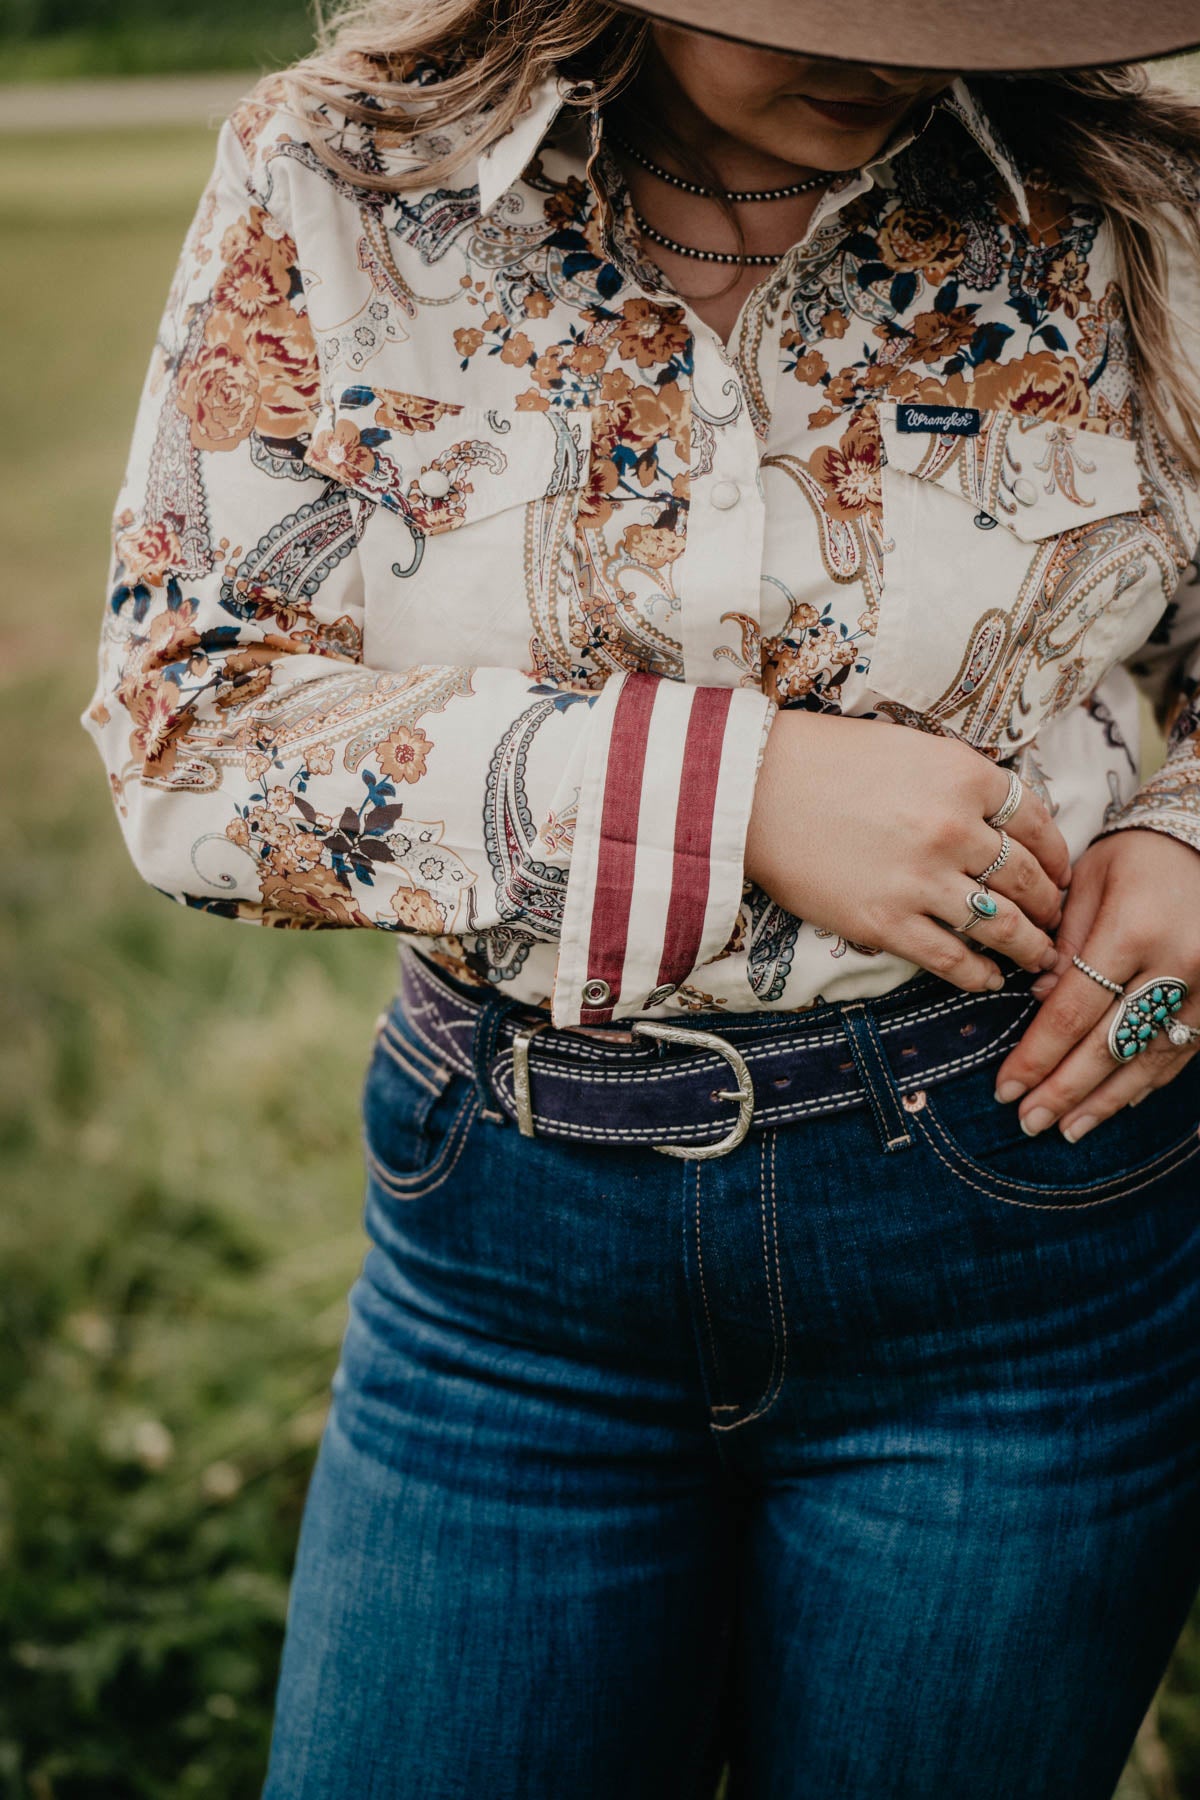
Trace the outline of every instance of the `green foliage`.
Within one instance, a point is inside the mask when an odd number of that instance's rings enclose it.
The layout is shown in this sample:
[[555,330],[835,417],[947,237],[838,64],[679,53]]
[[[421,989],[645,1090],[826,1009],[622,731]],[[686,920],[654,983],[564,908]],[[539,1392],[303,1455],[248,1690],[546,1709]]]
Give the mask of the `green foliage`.
[[0,79],[9,82],[56,81],[83,77],[202,73],[246,69],[252,75],[285,66],[312,48],[312,33],[301,24],[286,20],[275,27],[265,26],[254,16],[225,27],[192,27],[175,31],[161,26],[76,31],[0,45]]
[[0,0],[0,80],[19,81],[146,73],[189,73],[243,69],[259,71],[284,65],[313,47],[315,16],[310,0],[257,0],[249,7],[241,0]]
[[127,860],[100,761],[77,721],[90,696],[104,592],[108,524],[154,330],[180,243],[212,158],[214,133],[189,129],[0,140],[0,301],[21,354],[9,358],[0,511],[8,577],[0,590],[5,686],[0,742],[7,778],[0,839],[0,1427],[0,1792],[7,1800],[250,1799],[261,1785],[290,1568],[299,1516],[353,1280],[363,1255],[358,1098],[374,1018],[393,990],[395,941],[385,934],[272,932],[192,913],[147,888]]
[[[4,0],[0,8],[0,35],[15,37],[47,36],[79,28],[101,29],[114,25],[134,27],[160,23],[175,29],[186,25],[225,26],[237,22],[247,9],[243,0]],[[256,0],[255,13],[265,23],[306,15],[309,0]]]

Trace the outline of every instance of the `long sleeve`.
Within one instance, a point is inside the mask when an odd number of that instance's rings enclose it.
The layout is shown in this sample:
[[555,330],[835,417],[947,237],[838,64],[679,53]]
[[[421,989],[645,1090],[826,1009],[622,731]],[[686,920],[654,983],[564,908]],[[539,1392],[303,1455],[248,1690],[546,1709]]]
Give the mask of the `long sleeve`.
[[[1163,469],[1162,493],[1171,497],[1170,518],[1177,559],[1183,569],[1178,587],[1143,647],[1123,660],[1152,707],[1158,723],[1167,735],[1167,758],[1122,807],[1108,815],[1102,835],[1125,828],[1150,828],[1172,835],[1200,851],[1200,544],[1200,481],[1173,463]],[[1168,293],[1173,310],[1177,352],[1200,375],[1200,273],[1193,251],[1172,232],[1165,239]]]
[[[131,861],[146,881],[176,902],[240,920],[293,928],[368,927],[434,938],[504,932],[560,944],[552,1013],[557,1024],[637,1013],[653,990],[719,953],[737,926],[745,832],[771,704],[755,690],[695,687],[649,675],[616,676],[598,693],[555,688],[513,667],[367,667],[363,656],[366,617],[359,498],[304,460],[320,399],[320,369],[284,182],[272,179],[253,143],[264,109],[251,97],[222,123],[212,171],[183,244],[139,401],[128,461],[115,506],[96,687],[80,722],[99,748]],[[610,999],[589,1009],[583,988],[603,979]],[[514,822],[511,770],[519,761],[521,818]]]
[[1170,834],[1200,851],[1200,566],[1194,557],[1172,600],[1146,645],[1126,663],[1154,707],[1155,715],[1167,735],[1167,757],[1124,806],[1107,819],[1104,834],[1126,828],[1151,828]]

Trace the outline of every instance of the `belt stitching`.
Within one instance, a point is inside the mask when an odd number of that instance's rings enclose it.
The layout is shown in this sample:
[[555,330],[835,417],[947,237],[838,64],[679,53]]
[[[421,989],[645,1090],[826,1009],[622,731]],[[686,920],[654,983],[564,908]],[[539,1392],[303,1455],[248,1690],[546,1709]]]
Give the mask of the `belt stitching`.
[[[620,1140],[661,1140],[666,1132],[671,1132],[673,1140],[710,1139],[714,1121],[707,1120],[696,1123],[620,1128],[595,1127],[571,1124],[570,1135]],[[836,1103],[843,1096],[826,1094],[798,1103],[775,1103],[755,1107],[755,1121],[770,1123],[771,1119],[793,1120],[808,1114],[840,1110]],[[928,1080],[937,1074],[959,1072],[985,1060],[1016,1028],[1016,1022],[990,1044],[967,1053],[961,1058],[940,1064],[922,1072],[920,1080]],[[507,1098],[511,1098],[511,1089],[504,1079],[511,1073],[511,1056],[507,1051],[508,1062],[495,1075],[497,1090]],[[561,1119],[533,1112],[534,1122],[551,1131],[564,1125]],[[860,1086],[842,1091],[861,1094],[866,1104],[865,1090]]]
[[[992,996],[966,995],[943,1006],[927,1008],[886,1025],[876,1020],[884,1036],[901,1035],[915,1026],[930,1019],[948,1016]],[[583,1039],[571,1039],[572,1060],[592,1061],[610,1064],[611,1051],[589,1043]],[[770,1038],[749,1044],[733,1042],[747,1060],[761,1060],[770,1053],[778,1040]],[[846,1038],[840,1029],[806,1039],[805,1049],[822,1048],[844,1044]],[[439,1026],[439,1031],[445,1036],[458,1029],[469,1030],[473,1021],[464,1017]],[[408,1013],[415,1023],[415,1014],[435,1011],[436,1001],[430,1001]],[[437,1049],[436,1042],[418,1029],[419,1034],[430,1049]],[[1024,1017],[1036,1003],[1031,998],[1018,1017]],[[655,1071],[658,1079],[668,1078],[670,1071]]]
[[[638,1073],[655,1085],[694,1078],[704,1056],[719,1067],[724,1065],[716,1052],[703,1051],[687,1060],[663,1066],[648,1060],[642,1065],[631,1064],[622,1070],[610,1069],[599,1073],[584,1072],[575,1067],[573,1062],[543,1061],[540,1072],[543,1079],[566,1081],[584,1085],[623,1085],[632,1073]],[[1016,1030],[1025,1015],[1021,1014],[986,1044],[964,1052],[962,1056],[923,1069],[910,1078],[912,1086],[940,1071],[968,1066],[987,1057]],[[754,1064],[769,1061],[766,1051],[746,1048],[740,1052],[753,1073]],[[511,1047],[505,1045],[496,1061],[503,1066],[501,1074],[511,1067]]]
[[[439,1025],[440,1042],[420,1027],[415,1014],[433,1012],[441,995],[433,978],[418,973],[415,977],[433,998],[406,1013],[413,1030],[432,1054],[452,1061],[460,1073],[473,1074],[473,1066],[451,1035],[457,1029],[470,1029],[474,1021],[469,1017]],[[994,1039],[964,1055],[916,1072],[905,1082],[897,1072],[897,1085],[902,1092],[936,1075],[966,1069],[992,1055],[1018,1027],[1037,1002],[1031,999],[1030,1004]],[[967,995],[892,1022],[891,1034],[905,1031],[918,1022],[950,1014],[991,996]],[[818,1108],[841,1095],[824,1095],[796,1106],[781,1102],[755,1108],[755,1118],[769,1119],[785,1114],[794,1118]],[[618,1084],[626,1079],[629,1071],[592,1075],[555,1070],[554,1065],[543,1065],[542,1079],[570,1079],[590,1085]],[[655,1082],[695,1077],[696,1060],[664,1068],[648,1062],[638,1071]],[[580,1040],[572,1042],[572,1057],[592,1061],[607,1061],[607,1053]],[[825,1048],[846,1042],[841,1030],[808,1040],[807,1048]],[[772,1047],[769,1040],[757,1049],[748,1045],[740,1050],[748,1064],[765,1061]],[[500,1053],[495,1079],[500,1084],[511,1069],[511,1049]],[[628,1137],[639,1135],[636,1127],[612,1135]],[[711,1122],[705,1121],[695,1129],[711,1133]],[[649,1136],[661,1135],[662,1126],[650,1131]],[[541,1120],[548,1125],[558,1121]],[[542,1116],[534,1113],[535,1123]]]

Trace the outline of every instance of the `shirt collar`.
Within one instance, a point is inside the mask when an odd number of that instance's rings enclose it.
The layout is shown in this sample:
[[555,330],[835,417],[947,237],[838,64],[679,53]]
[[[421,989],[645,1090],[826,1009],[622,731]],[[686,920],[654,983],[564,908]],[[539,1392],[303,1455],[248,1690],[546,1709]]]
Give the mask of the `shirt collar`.
[[[818,211],[831,210],[873,183],[872,169],[887,161],[918,137],[938,109],[952,114],[979,145],[1008,186],[1023,224],[1031,221],[1027,192],[1018,164],[964,78],[958,77],[935,98],[921,123],[906,127],[898,138],[889,140],[862,170],[824,197],[830,203]],[[477,162],[480,213],[487,213],[518,180],[547,135],[568,96],[579,91],[579,85],[557,74],[545,78],[532,89],[521,114],[507,132],[480,152]]]
[[545,78],[532,89],[523,111],[505,134],[487,146],[477,157],[480,213],[487,213],[520,176],[541,144],[575,84],[560,76],[554,75]]

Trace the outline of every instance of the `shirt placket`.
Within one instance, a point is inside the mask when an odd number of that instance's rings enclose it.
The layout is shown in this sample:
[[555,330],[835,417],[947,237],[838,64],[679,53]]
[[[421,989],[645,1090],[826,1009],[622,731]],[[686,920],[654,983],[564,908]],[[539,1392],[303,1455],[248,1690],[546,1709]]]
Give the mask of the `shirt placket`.
[[[758,643],[760,594],[765,532],[765,500],[759,470],[761,449],[747,401],[741,372],[715,333],[687,309],[694,342],[693,414],[701,429],[693,434],[693,460],[686,548],[678,576],[681,599],[681,633],[685,679],[699,683],[732,684],[744,679],[760,680],[761,668],[757,653],[747,668],[745,645]],[[695,444],[712,430],[712,466],[698,471],[695,466]]]
[[[686,548],[676,568],[683,679],[692,684],[722,686],[761,683],[762,588],[766,519],[760,463],[768,448],[756,431],[746,392],[745,373],[724,343],[676,291],[655,279],[657,272],[631,250],[629,222],[620,232],[610,189],[602,175],[603,133],[600,109],[594,102],[589,115],[589,148],[585,174],[596,195],[605,250],[627,284],[611,303],[616,308],[627,293],[677,305],[691,333],[693,352],[691,399],[693,418]],[[802,238],[783,258],[770,284],[773,327],[757,340],[755,374],[770,417],[779,372],[781,299],[798,258],[850,202],[874,185],[873,170],[918,136],[933,109],[917,124],[910,124],[863,167],[826,187]],[[699,460],[696,449],[712,444],[711,459]]]

